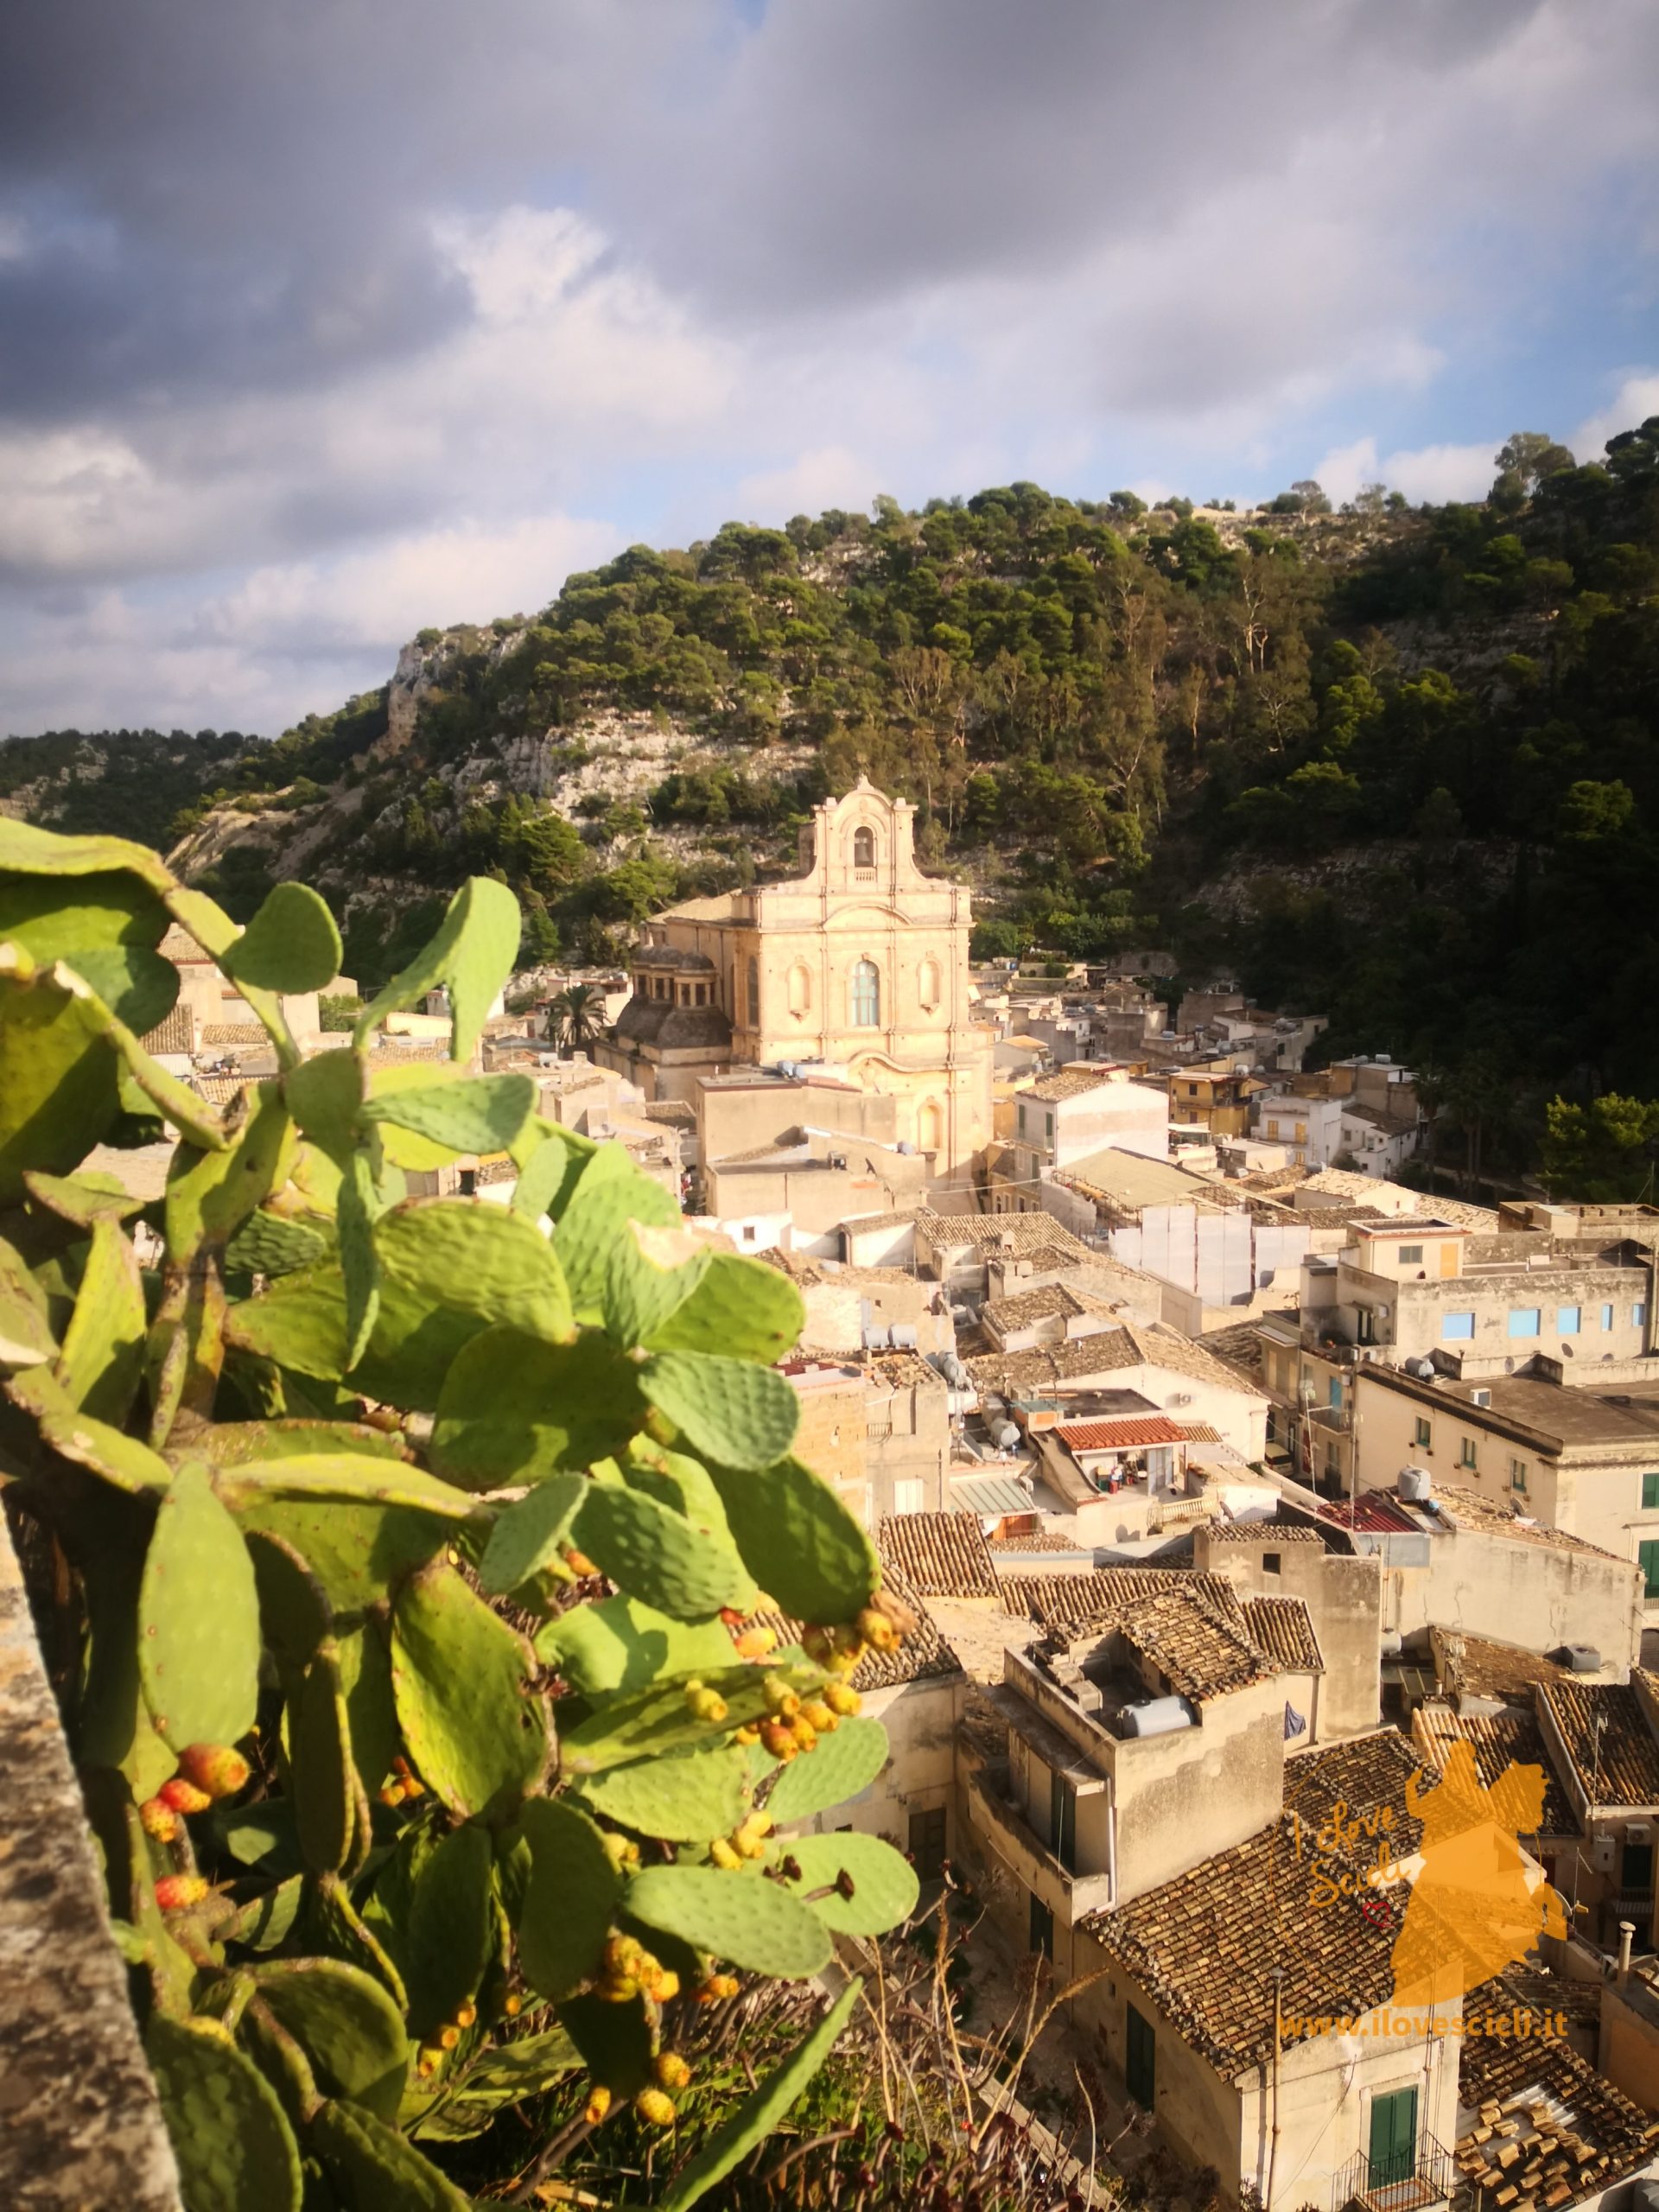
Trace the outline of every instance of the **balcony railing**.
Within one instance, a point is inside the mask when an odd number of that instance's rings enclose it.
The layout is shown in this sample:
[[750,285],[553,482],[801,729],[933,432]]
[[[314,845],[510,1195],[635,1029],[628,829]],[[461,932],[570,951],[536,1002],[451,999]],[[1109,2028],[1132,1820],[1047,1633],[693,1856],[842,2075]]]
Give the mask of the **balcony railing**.
[[1429,2212],[1429,2208],[1449,2203],[1459,2177],[1453,2157],[1433,2136],[1420,2133],[1414,2152],[1407,2157],[1373,2161],[1368,2153],[1357,2153],[1337,2175],[1332,2187],[1332,2212],[1346,2212],[1356,2205],[1363,2212]]

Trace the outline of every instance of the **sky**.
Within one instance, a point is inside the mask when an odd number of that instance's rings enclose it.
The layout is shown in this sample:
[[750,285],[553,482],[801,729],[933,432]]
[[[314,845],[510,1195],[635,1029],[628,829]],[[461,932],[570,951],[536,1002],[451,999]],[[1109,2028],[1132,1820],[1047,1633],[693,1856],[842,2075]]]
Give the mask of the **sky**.
[[0,15],[0,733],[147,725],[276,733],[384,680],[415,630],[545,606],[566,575],[636,542],[685,545],[732,518],[771,523],[889,493],[908,505],[1025,478],[1087,499],[1119,488],[1251,502],[1313,474],[1338,499],[1380,480],[1418,500],[1479,495],[1510,431],[1543,429],[1592,459],[1610,434],[1659,410],[1659,11],[1651,0],[467,0],[16,1]]

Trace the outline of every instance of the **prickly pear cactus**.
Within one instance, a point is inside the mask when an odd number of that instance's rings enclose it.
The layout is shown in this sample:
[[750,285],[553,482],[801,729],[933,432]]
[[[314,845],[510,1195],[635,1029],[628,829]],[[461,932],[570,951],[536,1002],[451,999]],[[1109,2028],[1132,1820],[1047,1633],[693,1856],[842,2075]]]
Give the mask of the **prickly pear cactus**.
[[[0,822],[0,1369],[9,1496],[48,1533],[59,1560],[60,1674],[136,2005],[180,2152],[188,2209],[463,2202],[430,2157],[583,2069],[590,2124],[628,2097],[654,2126],[672,2121],[679,2008],[729,1969],[801,1980],[826,1967],[836,1933],[877,1934],[913,1908],[914,1875],[885,1843],[852,1834],[779,1840],[777,1833],[864,1789],[887,1750],[847,1683],[861,1652],[899,1633],[864,1530],[791,1449],[798,1405],[773,1364],[798,1339],[803,1310],[786,1277],[702,1239],[620,1145],[594,1145],[540,1117],[533,1079],[468,1072],[478,1031],[517,953],[517,906],[493,880],[464,886],[430,945],[365,1008],[348,1046],[305,1058],[282,1007],[338,970],[339,931],[315,893],[282,884],[245,930],[141,847]],[[172,1005],[178,972],[156,950],[173,927],[217,963],[269,1034],[276,1071],[220,1112],[151,1059],[139,1041]],[[773,2079],[665,2185],[683,2212],[783,2118],[857,2001],[855,1985]],[[448,1067],[378,1067],[378,1025],[442,984],[454,1014]],[[145,1205],[82,1164],[94,1145],[143,1142],[177,1137],[163,1198]],[[510,1160],[518,1179],[509,1205],[409,1196],[407,1175],[485,1156]],[[742,1617],[764,1603],[810,1623],[804,1649],[780,1655]]]

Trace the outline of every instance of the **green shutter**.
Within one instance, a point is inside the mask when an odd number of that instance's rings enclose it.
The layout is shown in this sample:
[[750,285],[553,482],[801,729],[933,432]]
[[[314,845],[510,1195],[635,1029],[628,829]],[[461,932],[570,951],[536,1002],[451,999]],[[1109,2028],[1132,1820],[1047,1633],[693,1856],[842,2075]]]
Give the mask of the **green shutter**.
[[1414,2087],[1373,2097],[1370,2111],[1370,2185],[1373,2190],[1407,2180],[1414,2171],[1416,2152],[1417,2089]]
[[1659,1598],[1659,1541],[1649,1541],[1638,1544],[1638,1557],[1644,1580],[1644,1598]]

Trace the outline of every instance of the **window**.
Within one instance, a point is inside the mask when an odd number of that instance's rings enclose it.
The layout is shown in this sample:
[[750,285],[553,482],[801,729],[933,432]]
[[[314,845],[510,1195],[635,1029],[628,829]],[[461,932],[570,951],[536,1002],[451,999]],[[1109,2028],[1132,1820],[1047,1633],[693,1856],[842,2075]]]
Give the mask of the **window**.
[[1340,1408],[1343,1402],[1343,1382],[1340,1376],[1332,1376],[1328,1379],[1327,1392],[1327,1403],[1332,1408]]
[[742,1236],[744,1243],[753,1243],[756,1239],[756,1230],[754,1224],[749,1224],[743,1226]]
[[757,956],[749,956],[747,970],[748,1022],[751,1027],[759,1027],[761,1020],[760,970]]
[[1535,1338],[1541,1333],[1541,1310],[1537,1308],[1514,1308],[1508,1312],[1508,1334],[1511,1338]]
[[1604,1303],[1600,1309],[1600,1325],[1603,1332],[1611,1332],[1614,1325],[1614,1306],[1611,1303]]
[[875,838],[873,830],[868,828],[860,828],[855,833],[853,843],[854,868],[862,869],[874,869],[876,864]]
[[1644,1303],[1637,1303],[1633,1305],[1630,1310],[1630,1324],[1632,1327],[1639,1329],[1645,1325],[1646,1311]]
[[1650,1471],[1642,1475],[1641,1505],[1643,1510],[1659,1510],[1659,1472]]
[[1373,2095],[1370,2107],[1369,2141],[1369,2195],[1399,2185],[1411,2179],[1415,2171],[1417,2109],[1417,2090],[1414,2086]]
[[1197,1097],[1198,1094],[1198,1086],[1195,1084],[1190,1084],[1186,1086],[1188,1096]]
[[1621,1886],[1625,1896],[1646,1895],[1651,1893],[1653,1883],[1653,1847],[1651,1844],[1625,1842],[1623,1847],[1623,1872]]
[[707,986],[699,982],[695,988],[695,1004],[700,1007],[707,1004]]
[[1512,1457],[1509,1461],[1509,1475],[1511,1490],[1518,1493],[1525,1494],[1528,1487],[1526,1463]]
[[1477,1467],[1477,1440],[1465,1435],[1460,1440],[1459,1465],[1472,1470]]
[[893,1485],[893,1511],[898,1515],[920,1513],[925,1508],[925,1484],[920,1478],[897,1480]]
[[1574,1305],[1560,1306],[1557,1310],[1557,1332],[1562,1336],[1575,1335],[1581,1332],[1581,1308]]
[[939,1879],[943,1877],[946,1847],[946,1811],[943,1806],[911,1813],[908,1821],[908,1852],[918,1878],[924,1882]]
[[1443,1340],[1471,1340],[1475,1334],[1475,1316],[1473,1312],[1446,1312],[1441,1316],[1441,1336]]
[[856,1027],[874,1027],[880,1026],[880,976],[875,964],[868,960],[859,960],[853,967],[851,976],[851,1024]]
[[1155,2085],[1155,2032],[1151,2023],[1131,2004],[1126,2004],[1125,2083],[1129,2097],[1148,2113],[1154,2109]]
[[1649,1599],[1659,1598],[1659,1541],[1649,1541],[1638,1544],[1638,1559],[1643,1579],[1643,1596]]
[[1418,1416],[1414,1421],[1414,1448],[1432,1452],[1432,1427],[1430,1421]]
[[458,1177],[458,1194],[463,1197],[472,1197],[476,1195],[477,1183],[477,1169],[461,1169]]
[[1420,1244],[1401,1246],[1398,1250],[1398,1262],[1402,1266],[1421,1266],[1423,1259],[1423,1247]]
[[1275,1552],[1262,1554],[1262,1567],[1264,1574],[1280,1575],[1281,1570],[1281,1562],[1282,1555]]

